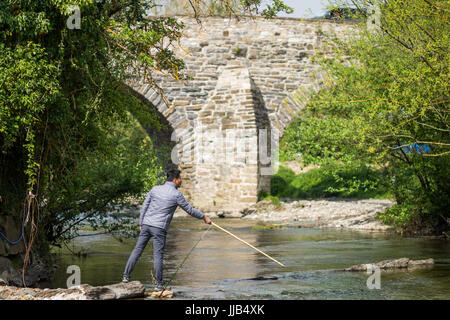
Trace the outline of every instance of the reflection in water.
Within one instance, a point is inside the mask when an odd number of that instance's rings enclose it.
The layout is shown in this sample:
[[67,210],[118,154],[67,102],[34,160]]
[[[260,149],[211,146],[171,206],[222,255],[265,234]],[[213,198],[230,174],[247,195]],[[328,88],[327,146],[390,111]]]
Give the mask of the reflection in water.
[[[410,239],[381,233],[369,233],[331,229],[311,229],[292,227],[285,227],[281,229],[252,229],[253,221],[234,219],[219,219],[218,224],[287,265],[283,268],[221,231],[211,228],[179,271],[171,284],[178,299],[387,299],[450,299],[450,242],[441,240]],[[68,265],[75,264],[81,267],[81,282],[93,285],[103,285],[119,282],[128,257],[135,244],[136,238],[121,243],[106,235],[90,237],[80,237],[75,240],[74,249],[85,248],[89,253],[86,258],[79,258],[62,251],[60,265],[55,276],[54,287],[65,287],[68,275],[65,271]],[[203,222],[189,218],[174,218],[169,230],[165,252],[164,279],[168,280],[207,227]],[[381,290],[368,290],[366,282],[369,275],[364,272],[344,272],[339,270],[357,264],[372,263],[388,259],[396,259],[403,257],[414,259],[435,258],[436,264],[430,267],[381,272]],[[152,246],[150,242],[132,274],[132,280],[139,280],[149,287],[153,286],[150,275],[153,267]]]
[[[186,284],[194,286],[204,286],[208,285],[212,282],[223,279],[247,277],[255,277],[257,274],[257,268],[256,257],[249,248],[226,234],[213,228],[211,228],[189,257],[187,261],[178,272],[171,285]],[[167,260],[165,271],[165,277],[169,278],[183,260],[185,256],[205,231],[197,231],[178,229],[178,224],[175,222],[170,236],[168,237],[166,254]],[[244,230],[237,229],[232,231],[239,237],[251,243],[255,243],[256,235],[250,234]],[[195,273],[195,284],[192,280]]]

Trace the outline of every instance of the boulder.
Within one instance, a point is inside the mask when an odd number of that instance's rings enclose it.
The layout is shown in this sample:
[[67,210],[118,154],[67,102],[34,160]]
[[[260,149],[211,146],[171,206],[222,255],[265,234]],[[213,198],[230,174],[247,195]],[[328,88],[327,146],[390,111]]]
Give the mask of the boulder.
[[420,260],[411,260],[408,258],[399,258],[401,259],[388,260],[384,260],[376,263],[355,265],[348,268],[344,269],[344,271],[366,271],[373,266],[377,267],[381,269],[401,269],[416,266],[426,265],[430,265],[434,264],[434,260],[432,258]]
[[111,285],[105,286],[105,288],[107,288],[112,291],[115,295],[115,299],[120,299],[131,298],[140,297],[144,296],[145,290],[145,288],[140,281],[132,281],[128,283],[119,283]]
[[407,268],[410,260],[409,258],[399,258],[401,259],[390,260],[386,260],[376,263],[375,262],[375,266],[381,268],[379,269],[398,268]]
[[433,265],[434,263],[434,259],[430,258],[429,259],[417,260],[410,260],[408,264],[408,267],[420,265]]
[[[37,286],[43,281],[48,281],[51,279],[52,273],[47,264],[38,257],[33,254],[31,259],[33,263],[26,268],[25,275],[25,282],[26,286],[31,287]],[[7,285],[14,286],[23,286],[22,277],[22,270],[15,268],[10,259],[11,256],[7,257],[0,257],[0,277]],[[19,255],[17,258],[23,259],[23,257]]]
[[0,279],[2,279],[2,282],[6,283],[7,285],[18,286],[22,286],[22,282],[21,275],[18,270],[15,269],[13,265],[9,259],[4,257],[0,257]]
[[52,270],[49,265],[39,258],[37,255],[33,254],[32,257],[32,264],[27,267],[25,273],[25,282],[27,286],[33,287],[44,281],[50,281],[52,277]]

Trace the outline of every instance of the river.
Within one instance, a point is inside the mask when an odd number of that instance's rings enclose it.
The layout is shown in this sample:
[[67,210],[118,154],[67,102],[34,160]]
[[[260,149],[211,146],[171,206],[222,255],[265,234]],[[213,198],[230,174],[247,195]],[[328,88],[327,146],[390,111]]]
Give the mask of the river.
[[[395,234],[352,231],[336,229],[302,228],[291,226],[271,229],[255,228],[256,222],[242,219],[214,219],[218,224],[285,264],[283,268],[221,231],[211,228],[176,275],[170,286],[175,292],[174,299],[386,299],[450,299],[450,241],[415,238],[403,238]],[[52,287],[66,287],[66,281],[69,276],[66,272],[68,265],[79,265],[81,272],[81,282],[93,285],[104,285],[120,282],[127,259],[135,244],[136,239],[127,239],[121,242],[108,234],[77,237],[70,246],[77,250],[82,249],[88,253],[84,258],[71,255],[67,249],[55,249],[59,259]],[[190,249],[203,234],[207,227],[203,222],[188,217],[173,219],[168,233],[165,253],[164,280],[169,279]],[[433,258],[435,265],[412,270],[382,271],[380,279],[381,289],[369,289],[366,282],[371,275],[363,272],[346,272],[337,270],[364,263],[374,263],[382,260],[402,258],[418,259]],[[150,271],[154,268],[151,241],[133,271],[132,280],[139,280],[149,289],[153,288]]]

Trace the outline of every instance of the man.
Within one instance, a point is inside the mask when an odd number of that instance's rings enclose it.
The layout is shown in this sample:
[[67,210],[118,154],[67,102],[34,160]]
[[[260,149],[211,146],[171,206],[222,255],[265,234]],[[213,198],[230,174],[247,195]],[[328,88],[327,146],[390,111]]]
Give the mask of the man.
[[168,170],[166,182],[162,185],[153,187],[147,195],[140,211],[140,218],[139,222],[140,228],[140,233],[135,247],[130,256],[126,265],[122,282],[129,282],[131,272],[146,246],[151,237],[153,239],[154,261],[154,273],[156,281],[156,286],[155,291],[162,291],[164,286],[163,279],[163,254],[168,228],[173,216],[175,209],[179,206],[190,215],[199,219],[203,219],[205,223],[211,224],[211,220],[200,211],[194,208],[187,202],[182,194],[177,188],[181,186],[182,182],[180,174],[181,170]]

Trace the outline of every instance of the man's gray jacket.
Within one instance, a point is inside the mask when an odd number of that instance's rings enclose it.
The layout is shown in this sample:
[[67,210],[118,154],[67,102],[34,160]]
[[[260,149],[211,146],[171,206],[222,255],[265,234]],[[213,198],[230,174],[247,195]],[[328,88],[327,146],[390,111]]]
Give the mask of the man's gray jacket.
[[166,181],[164,184],[153,187],[147,195],[140,211],[140,220],[139,224],[142,226],[143,224],[156,227],[161,228],[167,231],[175,210],[179,206],[190,215],[199,219],[203,219],[204,215],[202,212],[192,207],[185,199],[181,192],[177,190],[176,184],[170,181]]

